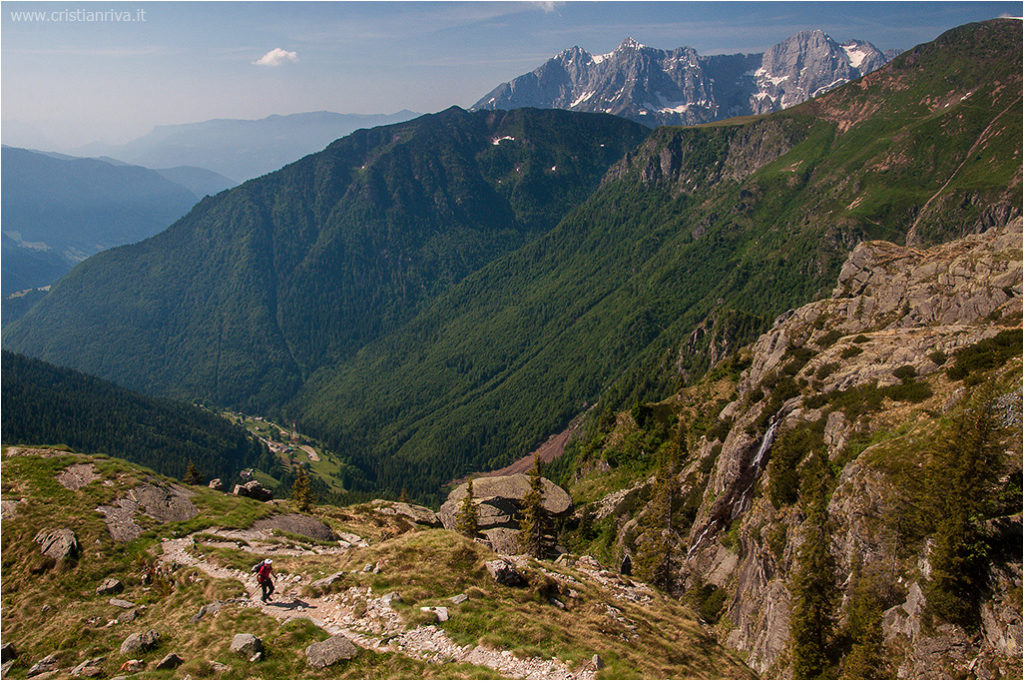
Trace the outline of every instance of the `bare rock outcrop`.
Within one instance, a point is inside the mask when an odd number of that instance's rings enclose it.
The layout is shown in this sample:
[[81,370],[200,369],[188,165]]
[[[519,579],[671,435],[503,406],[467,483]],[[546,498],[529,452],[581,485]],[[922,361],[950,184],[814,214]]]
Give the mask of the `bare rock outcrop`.
[[115,540],[124,542],[136,539],[144,529],[135,521],[141,513],[161,523],[189,520],[198,514],[198,510],[190,500],[194,493],[179,485],[161,485],[146,483],[137,486],[129,490],[128,494],[115,500],[112,505],[103,505],[96,509],[104,515],[108,530]]
[[292,514],[284,514],[258,520],[253,524],[253,528],[259,530],[278,530],[299,535],[320,541],[334,541],[336,536],[329,526],[314,517],[294,513]]
[[425,507],[407,503],[406,502],[378,499],[371,502],[371,504],[377,512],[386,515],[406,517],[416,523],[439,528],[442,524],[436,513]]

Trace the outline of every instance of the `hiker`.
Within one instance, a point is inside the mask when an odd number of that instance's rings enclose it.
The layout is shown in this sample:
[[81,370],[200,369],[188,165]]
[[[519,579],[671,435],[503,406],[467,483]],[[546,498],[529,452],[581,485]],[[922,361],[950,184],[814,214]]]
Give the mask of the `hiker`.
[[257,577],[257,581],[261,587],[262,591],[261,599],[265,604],[274,591],[274,585],[272,579],[272,559],[265,559],[258,567],[256,571]]

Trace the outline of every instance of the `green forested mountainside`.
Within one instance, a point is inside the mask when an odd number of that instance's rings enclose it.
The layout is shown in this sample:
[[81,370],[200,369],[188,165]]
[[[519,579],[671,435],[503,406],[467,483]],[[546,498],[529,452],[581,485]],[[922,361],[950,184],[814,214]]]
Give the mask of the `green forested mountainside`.
[[2,355],[2,429],[4,444],[46,445],[66,444],[78,451],[105,453],[143,465],[163,474],[183,478],[190,460],[205,478],[219,477],[226,481],[234,478],[240,470],[256,463],[264,451],[263,447],[243,429],[210,412],[185,404],[142,396],[96,378],[5,351]]
[[207,400],[256,412],[272,409],[293,395],[304,379],[329,360],[342,358],[408,319],[417,307],[495,257],[516,248],[554,226],[560,217],[594,190],[607,168],[648,134],[641,126],[610,116],[551,111],[484,112],[471,114],[455,108],[405,123],[355,133],[279,171],[199,203],[190,214],[157,237],[89,259],[57,285],[46,299],[3,333],[5,347],[91,373],[144,392]]
[[308,427],[342,451],[358,452],[384,489],[407,484],[422,492],[459,472],[501,465],[522,454],[597,400],[614,408],[667,394],[682,377],[699,375],[715,353],[753,339],[780,312],[828,293],[846,253],[861,239],[944,240],[985,226],[1020,209],[1021,57],[1019,22],[1001,21],[958,29],[932,44],[917,48],[874,74],[804,106],[780,114],[698,128],[660,129],[614,170],[598,192],[548,234],[483,269],[440,298],[399,331],[367,346],[352,360],[314,378],[291,408]]

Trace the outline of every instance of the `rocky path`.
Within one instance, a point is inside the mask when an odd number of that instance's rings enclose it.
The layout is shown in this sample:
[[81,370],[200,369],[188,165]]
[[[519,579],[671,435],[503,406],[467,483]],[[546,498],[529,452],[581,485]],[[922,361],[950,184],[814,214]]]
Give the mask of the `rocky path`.
[[444,630],[434,625],[407,628],[399,613],[392,608],[390,595],[375,597],[370,588],[351,587],[346,591],[321,597],[302,597],[299,590],[303,583],[301,575],[285,575],[276,581],[277,591],[270,603],[262,603],[259,598],[260,589],[254,575],[238,570],[219,566],[197,557],[189,551],[194,542],[193,537],[167,539],[162,542],[163,562],[194,567],[214,578],[238,580],[251,595],[249,604],[281,622],[304,617],[331,634],[343,634],[358,646],[380,652],[395,652],[431,663],[465,662],[487,667],[509,678],[554,679],[593,679],[596,671],[593,667],[571,670],[558,659],[518,658],[509,651],[500,651],[480,646],[461,646],[454,642]]

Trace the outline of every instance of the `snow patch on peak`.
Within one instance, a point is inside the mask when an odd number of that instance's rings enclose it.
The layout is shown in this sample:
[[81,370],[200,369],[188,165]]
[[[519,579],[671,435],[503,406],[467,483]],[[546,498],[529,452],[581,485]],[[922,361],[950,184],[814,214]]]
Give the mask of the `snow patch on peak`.
[[621,50],[638,50],[647,47],[641,43],[640,43],[631,37],[627,37],[618,47],[616,51]]
[[492,139],[491,141],[492,145],[498,146],[501,142],[506,140],[511,141],[515,141],[515,138],[511,136],[503,136],[501,137]]
[[570,109],[574,108],[591,98],[595,93],[597,91],[591,90],[592,91],[585,92],[575,99],[569,106]]
[[846,53],[852,68],[859,68],[868,55],[865,51],[863,51],[857,43],[850,43],[841,46]]
[[595,55],[591,55],[591,61],[595,64],[599,64],[604,61],[611,57],[614,53],[605,53],[607,54]]

